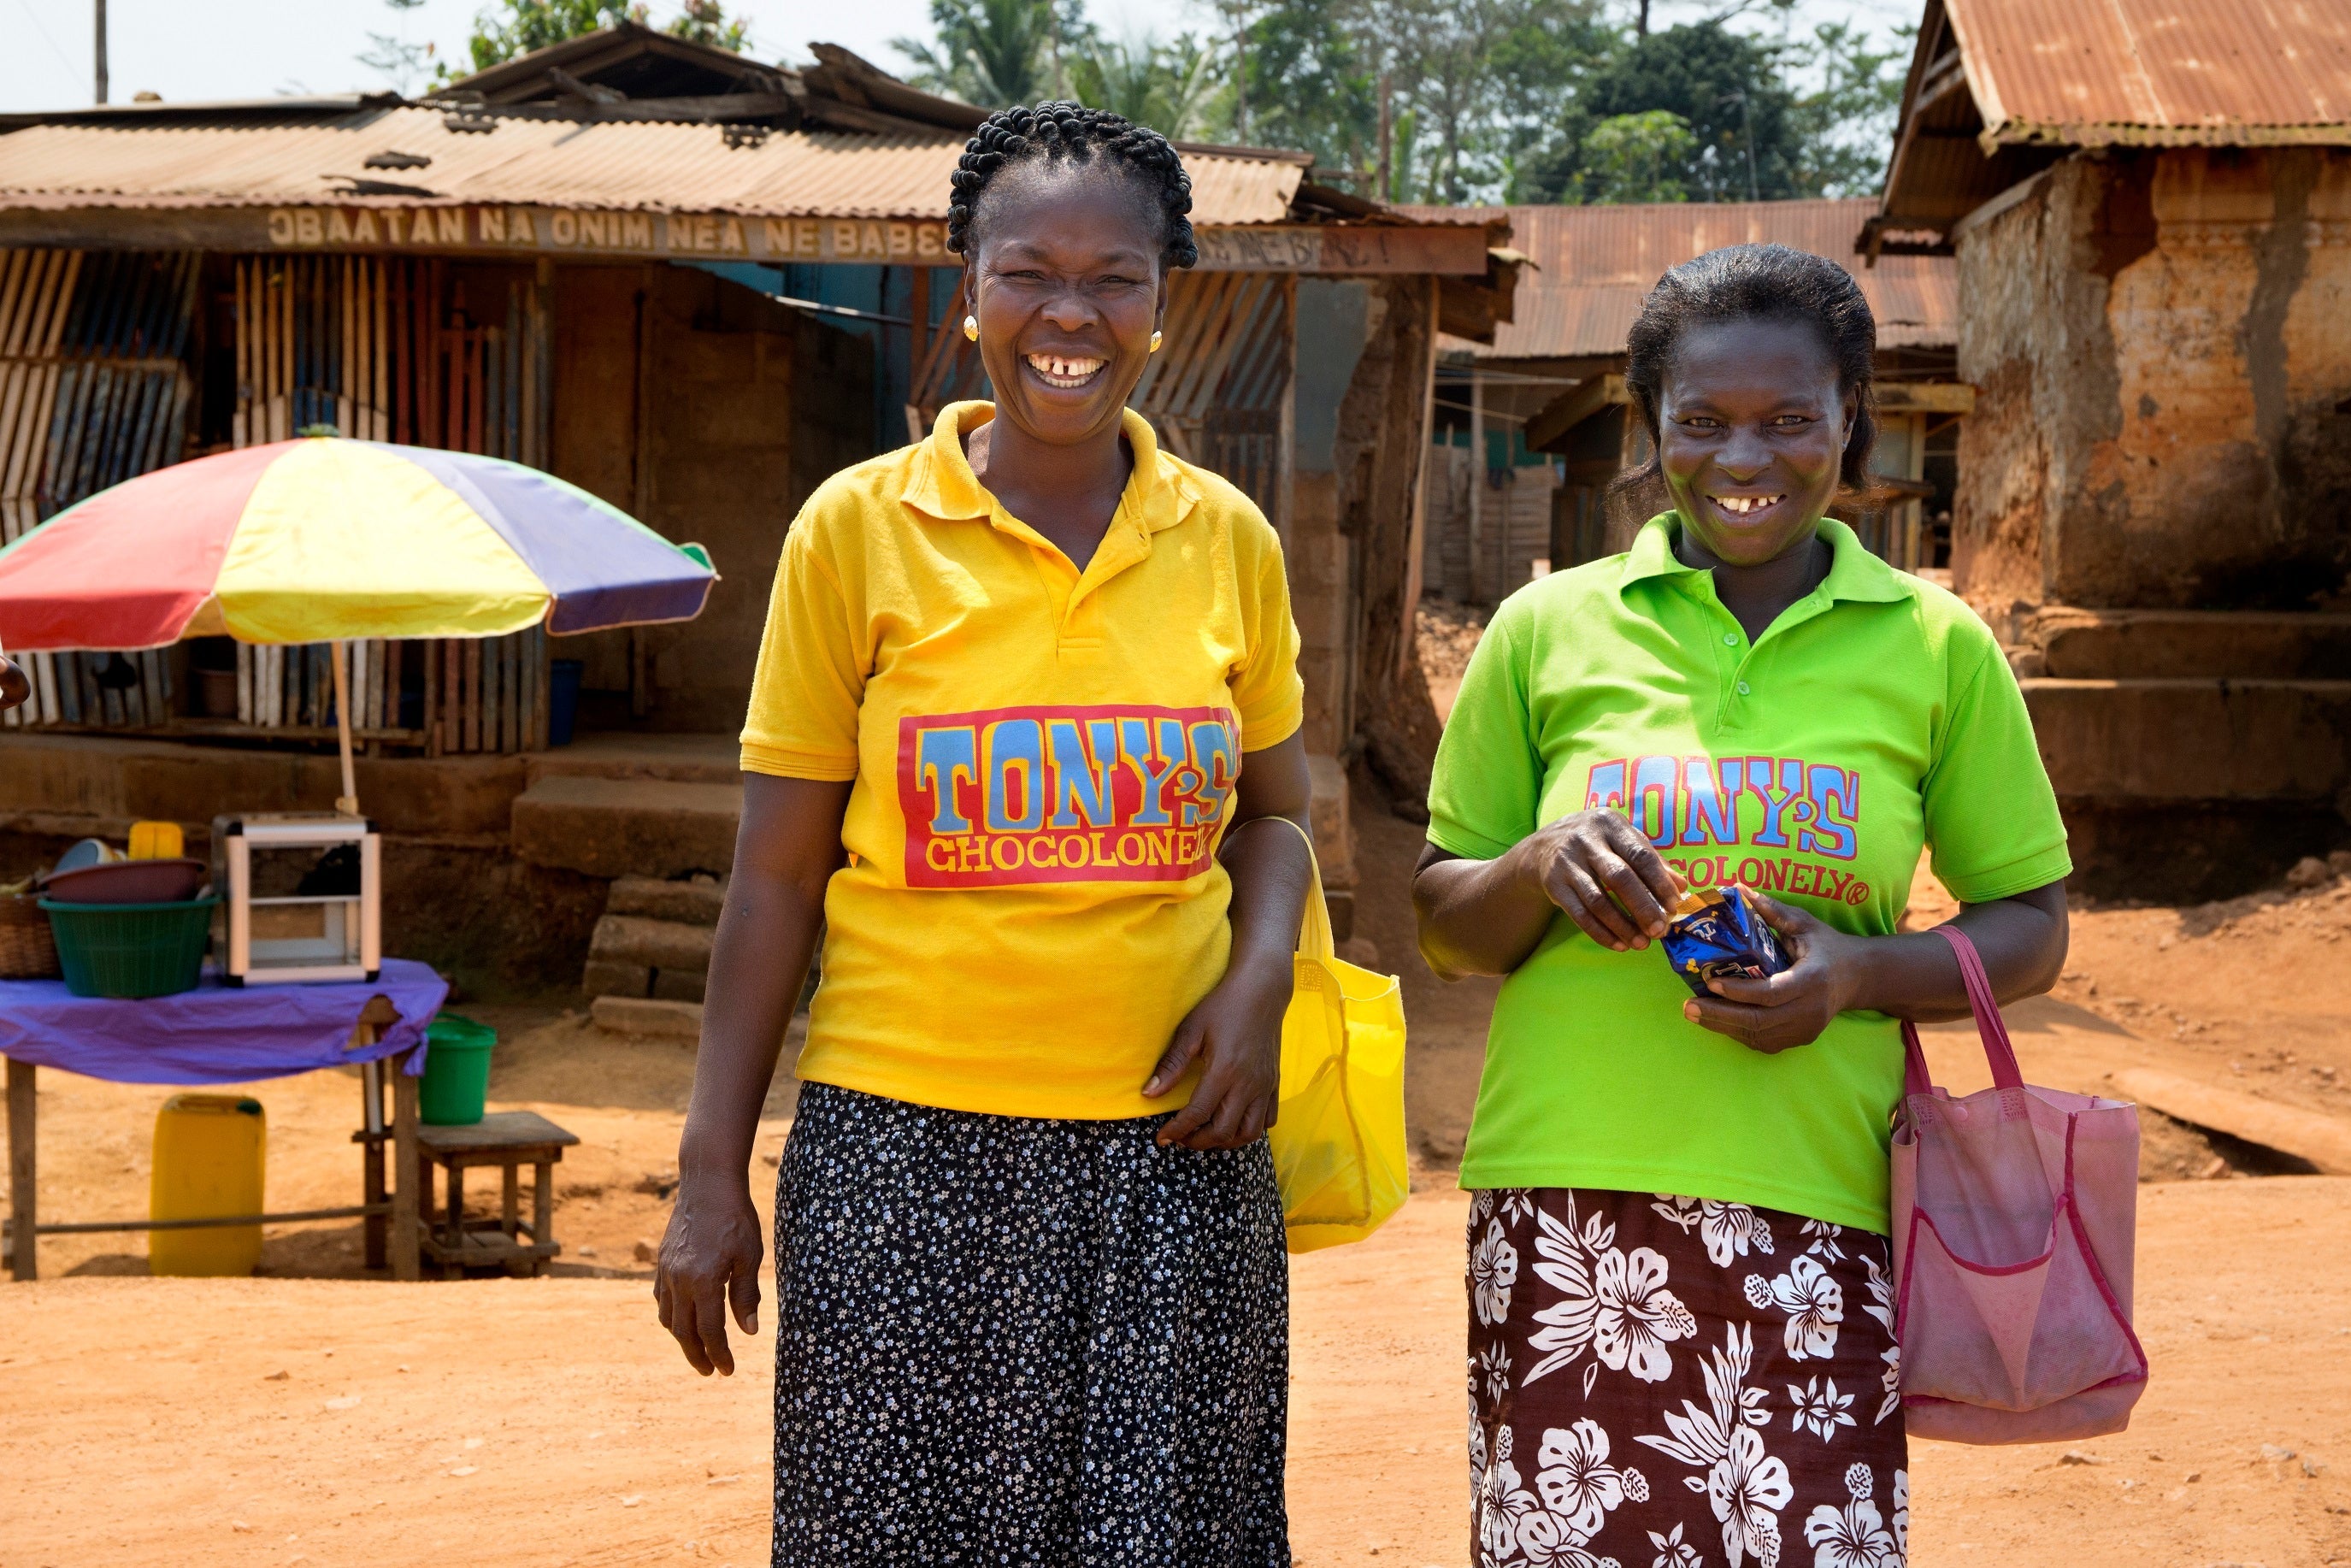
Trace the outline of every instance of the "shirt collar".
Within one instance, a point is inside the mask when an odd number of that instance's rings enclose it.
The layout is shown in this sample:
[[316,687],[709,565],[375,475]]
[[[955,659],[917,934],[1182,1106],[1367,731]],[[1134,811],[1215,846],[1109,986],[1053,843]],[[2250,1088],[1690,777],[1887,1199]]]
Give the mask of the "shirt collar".
[[[970,467],[962,437],[996,416],[993,402],[975,400],[944,406],[916,456],[901,499],[926,516],[944,521],[994,518],[999,506]],[[1162,456],[1151,423],[1130,407],[1122,411],[1122,427],[1133,455],[1134,467],[1119,508],[1122,517],[1134,517],[1145,536],[1178,525],[1201,500],[1198,489],[1178,465]]]
[[[1832,567],[1816,592],[1834,601],[1896,602],[1915,597],[1915,590],[1901,573],[1866,549],[1848,524],[1834,517],[1823,517],[1816,534],[1832,547]],[[1673,548],[1680,521],[1677,512],[1667,512],[1651,518],[1641,529],[1626,557],[1619,591],[1648,577],[1697,576],[1701,570],[1680,562]]]

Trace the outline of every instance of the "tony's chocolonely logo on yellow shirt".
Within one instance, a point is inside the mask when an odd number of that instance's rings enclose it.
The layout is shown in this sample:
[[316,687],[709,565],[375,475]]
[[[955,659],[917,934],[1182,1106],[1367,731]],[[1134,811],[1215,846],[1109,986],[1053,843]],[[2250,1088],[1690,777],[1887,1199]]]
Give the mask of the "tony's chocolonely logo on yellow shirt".
[[1183,881],[1207,869],[1238,766],[1238,722],[1229,710],[1098,705],[1024,706],[902,718],[897,759],[899,802],[906,824],[905,882],[910,887],[971,888],[1082,882]]

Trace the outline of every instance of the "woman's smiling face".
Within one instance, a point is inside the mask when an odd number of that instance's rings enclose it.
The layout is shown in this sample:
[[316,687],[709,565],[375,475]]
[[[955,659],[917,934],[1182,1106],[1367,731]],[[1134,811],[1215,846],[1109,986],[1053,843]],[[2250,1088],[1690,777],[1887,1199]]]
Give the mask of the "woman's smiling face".
[[974,224],[977,244],[973,267],[981,357],[993,386],[998,413],[1042,443],[1072,445],[1116,424],[1151,353],[1150,337],[1164,317],[1166,298],[1160,217],[1148,188],[1116,164],[1097,161],[1088,164],[1024,163],[1004,170],[985,192]]
[[1840,388],[1835,362],[1818,328],[1805,322],[1749,318],[1696,323],[1682,331],[1659,393],[1659,462],[1669,493],[1694,542],[1722,565],[1747,566],[1771,560],[1811,538],[1839,489],[1842,457],[1857,413],[1857,393]]

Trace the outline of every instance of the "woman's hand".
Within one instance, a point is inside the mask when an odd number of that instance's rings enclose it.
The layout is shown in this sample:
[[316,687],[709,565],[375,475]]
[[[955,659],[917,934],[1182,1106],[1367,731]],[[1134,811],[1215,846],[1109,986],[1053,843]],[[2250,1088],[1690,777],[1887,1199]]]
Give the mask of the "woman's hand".
[[683,1182],[659,1252],[654,1287],[660,1323],[674,1335],[690,1364],[702,1375],[732,1375],[736,1367],[725,1322],[729,1306],[744,1334],[756,1334],[760,1293],[757,1279],[764,1252],[761,1223],[746,1186],[716,1176],[704,1185]]
[[1575,812],[1542,828],[1510,852],[1520,859],[1520,871],[1590,937],[1616,952],[1644,948],[1666,932],[1669,910],[1680,894],[1672,873],[1648,838],[1620,810],[1599,809]]
[[660,1322],[676,1337],[688,1362],[704,1375],[735,1370],[725,1322],[729,1302],[744,1333],[756,1333],[758,1269],[764,1249],[760,1221],[749,1197],[748,1169],[759,1120],[815,945],[828,879],[845,856],[839,835],[852,784],[771,777],[747,773],[734,868],[715,933],[693,1091],[679,1148],[680,1186],[657,1262],[654,1290]]
[[1217,985],[1183,1020],[1142,1092],[1150,1099],[1170,1092],[1196,1057],[1206,1064],[1189,1102],[1159,1130],[1157,1143],[1199,1150],[1239,1148],[1254,1143],[1277,1118],[1282,1021],[1294,987],[1294,966],[1286,953],[1279,963],[1235,964]]
[[1769,1055],[1813,1042],[1839,1013],[1856,1007],[1872,944],[1884,939],[1851,936],[1839,931],[1808,913],[1747,888],[1744,894],[1779,939],[1791,964],[1783,972],[1764,978],[1722,977],[1708,982],[1713,998],[1693,998],[1683,1007],[1686,1019]]

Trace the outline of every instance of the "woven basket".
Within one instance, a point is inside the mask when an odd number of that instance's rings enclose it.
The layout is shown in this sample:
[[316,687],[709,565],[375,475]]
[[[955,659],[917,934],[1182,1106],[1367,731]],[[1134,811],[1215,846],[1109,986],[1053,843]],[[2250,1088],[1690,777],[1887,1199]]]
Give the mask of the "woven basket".
[[50,924],[35,895],[0,897],[0,979],[38,979],[61,977],[62,970]]

